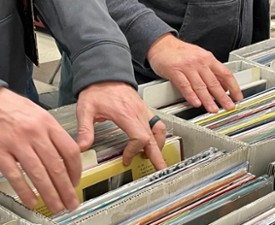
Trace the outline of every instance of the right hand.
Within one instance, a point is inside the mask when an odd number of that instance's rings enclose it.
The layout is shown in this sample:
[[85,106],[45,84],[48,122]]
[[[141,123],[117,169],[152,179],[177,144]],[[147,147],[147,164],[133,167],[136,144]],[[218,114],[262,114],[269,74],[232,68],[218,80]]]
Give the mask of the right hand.
[[28,176],[39,193],[49,210],[55,213],[60,211],[65,208],[72,210],[76,208],[79,204],[74,187],[78,184],[81,174],[81,168],[80,149],[76,143],[49,113],[25,98],[20,96],[5,88],[0,88],[0,128],[1,132],[0,139],[0,171],[7,179],[24,204],[29,208],[33,208],[37,203],[37,198],[33,191],[24,178],[21,171],[18,166],[17,161],[21,165],[24,171]]
[[[240,101],[244,98],[239,86],[232,72],[216,59],[212,53],[200,47],[180,40],[168,33],[162,36],[158,39],[154,43],[149,50],[147,57],[150,64],[155,73],[164,78],[171,81],[187,101],[195,107],[200,107],[202,104],[208,112],[215,113],[220,109],[214,101],[215,98],[225,110],[231,110],[235,108],[235,103],[231,100]],[[225,92],[229,90],[231,98]]]
[[105,82],[90,85],[80,92],[77,104],[78,134],[78,142],[81,150],[85,150],[91,146],[94,140],[94,135],[93,124],[100,121],[111,120],[128,135],[129,139],[128,143],[123,153],[123,162],[126,166],[130,164],[134,156],[144,149],[144,152],[157,170],[164,169],[166,165],[160,150],[163,146],[165,142],[166,129],[164,124],[160,120],[150,130],[149,121],[154,115],[140,98],[136,91],[128,84],[121,82]]

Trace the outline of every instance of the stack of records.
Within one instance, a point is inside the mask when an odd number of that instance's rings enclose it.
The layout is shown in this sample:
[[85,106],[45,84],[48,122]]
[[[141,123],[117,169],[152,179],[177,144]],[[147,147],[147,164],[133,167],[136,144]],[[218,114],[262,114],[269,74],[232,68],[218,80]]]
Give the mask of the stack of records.
[[270,67],[274,59],[275,61],[275,48],[273,47],[271,47],[267,49],[263,49],[259,48],[257,51],[253,51],[245,54],[242,56],[247,60],[253,61],[257,63],[261,64],[265,66]]
[[[222,151],[215,148],[210,149],[163,170],[130,183],[94,199],[85,202],[76,210],[72,212],[65,212],[55,216],[51,219],[58,224],[62,225],[76,223],[89,219],[90,223],[96,224],[97,220],[93,220],[94,217],[107,224],[107,218],[109,214],[113,222],[108,222],[108,224],[119,224],[124,225],[139,224],[141,225],[152,224],[207,224],[232,211],[252,201],[265,195],[273,190],[273,184],[272,179],[265,175],[257,178],[252,174],[247,171],[248,162],[239,163],[239,164],[230,163],[231,167],[227,167],[223,163],[224,169],[211,173],[207,175],[202,179],[195,181],[194,184],[189,184],[184,187],[178,185],[177,182],[183,174],[187,174],[199,168],[210,164],[226,154]],[[121,213],[117,218],[113,218],[111,211],[121,204],[129,205],[129,212]],[[134,205],[140,210],[136,211],[131,202],[135,199],[143,199],[140,196],[148,194],[153,200],[149,205],[137,200]],[[170,196],[165,198],[157,193],[159,188],[165,189],[170,188]]]
[[208,113],[197,117],[189,121],[197,124],[215,131],[221,134],[224,134],[245,142],[252,144],[275,138],[275,88],[272,88],[245,99],[237,105],[235,109],[230,111],[221,110],[216,114],[212,114]]
[[[124,166],[122,159],[122,153],[128,141],[128,136],[112,122],[108,121],[95,124],[95,140],[91,148],[86,151],[81,153],[82,167],[82,174],[80,182],[76,189],[77,194],[81,202],[94,198],[132,181],[153,173],[156,171],[153,165],[143,152],[135,156],[129,166]],[[182,138],[171,134],[167,133],[166,141],[162,151],[163,158],[168,166],[172,165],[179,162],[183,159],[183,145]],[[65,112],[61,118],[60,118],[62,126],[66,129],[71,136],[75,139],[77,132],[76,119],[72,116],[73,112],[71,109],[70,112]],[[18,201],[20,201],[18,197],[5,178],[0,173],[0,191],[8,194],[13,197]],[[35,208],[36,211],[46,216],[51,216],[52,214],[46,207],[41,198],[39,198],[39,202]],[[22,171],[29,185],[33,188],[34,192],[38,194],[31,182],[28,178],[26,174]]]
[[[267,80],[263,79],[261,79],[261,76],[260,69],[256,67],[252,67],[252,68],[241,71],[235,72],[234,74],[242,91],[244,98],[248,98],[249,97],[265,90],[266,90],[267,84]],[[207,112],[204,107],[196,108],[192,107],[192,105],[182,99],[175,101],[171,104],[162,106],[158,108],[161,112],[169,114],[172,114],[178,117],[182,118],[186,120],[190,120]]]

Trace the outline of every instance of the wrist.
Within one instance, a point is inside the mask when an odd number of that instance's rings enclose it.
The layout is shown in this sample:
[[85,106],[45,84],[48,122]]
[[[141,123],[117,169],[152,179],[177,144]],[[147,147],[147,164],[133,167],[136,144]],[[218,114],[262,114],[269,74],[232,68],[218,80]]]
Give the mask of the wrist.
[[179,40],[171,33],[166,33],[158,38],[151,46],[148,51],[147,56],[147,60],[148,60],[150,64],[150,62],[153,57],[161,52],[167,48],[170,48],[176,40],[177,41]]

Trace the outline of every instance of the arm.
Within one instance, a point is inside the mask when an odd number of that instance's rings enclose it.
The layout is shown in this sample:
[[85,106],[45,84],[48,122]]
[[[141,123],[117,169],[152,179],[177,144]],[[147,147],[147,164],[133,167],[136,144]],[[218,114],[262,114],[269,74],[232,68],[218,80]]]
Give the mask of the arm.
[[171,81],[181,93],[183,97],[195,107],[199,107],[202,105],[210,112],[217,112],[218,108],[213,99],[215,99],[227,110],[233,109],[235,106],[231,98],[226,95],[225,91],[229,90],[232,98],[237,101],[242,100],[242,94],[236,80],[231,72],[220,62],[214,57],[212,53],[198,46],[190,44],[180,40],[170,33],[176,32],[155,15],[153,11],[147,8],[136,0],[129,1],[123,0],[106,0],[111,15],[118,23],[120,27],[125,34],[130,44],[134,59],[143,66],[146,58],[154,72],[161,77]]
[[[158,170],[165,166],[157,144],[162,145],[165,132],[164,124],[159,121],[151,130],[147,122],[152,117],[152,113],[139,98],[135,89],[136,86],[131,65],[131,59],[125,39],[106,12],[106,7],[101,0],[87,1],[83,0],[78,2],[66,0],[36,0],[35,4],[52,32],[66,50],[71,59],[75,76],[75,84],[74,88],[75,94],[80,96],[77,110],[79,126],[79,146],[48,112],[29,100],[5,88],[7,84],[0,79],[0,128],[4,131],[0,138],[0,171],[7,179],[24,204],[32,209],[37,202],[37,197],[32,189],[26,181],[17,163],[19,163],[32,182],[48,208],[55,213],[65,208],[73,211],[79,204],[74,188],[78,183],[81,176],[81,169],[80,150],[88,147],[92,144],[93,134],[92,126],[95,121],[103,119],[111,119],[127,132],[130,140],[124,152],[124,163],[129,164],[133,156],[143,148]],[[86,16],[87,6],[92,9],[93,22]],[[160,127],[161,134],[157,135]],[[20,40],[21,36],[15,35]],[[23,73],[23,69],[18,71]],[[134,126],[129,126],[130,122]]]
[[[0,127],[1,131],[0,142],[0,171],[9,182],[24,204],[30,208],[34,207],[37,202],[37,197],[33,190],[26,181],[18,165],[18,162],[32,182],[47,206],[54,212],[60,211],[65,207],[72,210],[79,204],[74,188],[78,184],[81,173],[81,164],[79,147],[74,141],[54,119],[50,114],[40,107],[29,100],[7,89],[7,87],[20,93],[24,93],[24,89],[26,82],[25,71],[25,55],[23,43],[23,31],[22,24],[17,9],[17,0],[10,1],[1,1],[0,6],[1,24],[0,29],[3,34],[1,37],[1,51],[0,76],[2,80],[0,80]],[[67,187],[65,194],[63,184]]]
[[128,165],[131,161],[132,157],[143,148],[149,158],[157,169],[161,169],[165,167],[165,163],[159,150],[163,144],[163,138],[165,138],[165,127],[163,123],[158,122],[151,131],[148,121],[152,118],[153,114],[139,97],[136,91],[133,87],[137,88],[133,72],[131,61],[131,55],[125,38],[115,22],[111,18],[108,13],[107,7],[104,0],[83,0],[76,4],[74,0],[36,0],[35,3],[40,15],[55,37],[69,56],[72,63],[72,70],[74,77],[74,92],[78,97],[77,107],[78,129],[78,143],[82,151],[91,146],[94,136],[92,124],[99,121],[108,120],[112,120],[123,130],[128,134],[130,140],[124,151],[123,158],[125,164]]
[[72,71],[74,75],[74,79],[73,90],[75,95],[78,95],[81,90],[91,84],[103,82],[107,80],[112,81],[119,81],[127,83],[136,88],[136,84],[131,63],[131,57],[128,45],[126,39],[119,29],[116,23],[109,16],[105,1],[97,1],[83,0],[76,4],[75,0],[68,0],[64,1],[60,0],[36,0],[34,3],[39,13],[41,18],[69,57],[72,64]]
[[172,28],[158,17],[152,10],[148,8],[144,5],[140,3],[136,0],[126,1],[128,0],[106,0],[107,6],[111,16],[116,21],[128,40],[134,61],[143,67],[146,60],[148,51],[152,44],[161,36],[167,33],[172,33],[177,36],[177,31]]

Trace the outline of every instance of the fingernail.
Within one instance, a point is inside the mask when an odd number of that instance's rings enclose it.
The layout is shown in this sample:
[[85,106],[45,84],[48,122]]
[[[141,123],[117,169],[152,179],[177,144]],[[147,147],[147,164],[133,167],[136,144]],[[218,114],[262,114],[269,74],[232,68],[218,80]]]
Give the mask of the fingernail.
[[193,106],[196,107],[200,107],[201,105],[201,101],[199,99],[195,99],[193,102]]
[[165,161],[164,161],[160,163],[159,163],[156,169],[159,170],[167,168],[167,165]]
[[235,104],[234,103],[230,101],[231,102],[227,102],[226,104],[226,108],[227,110],[231,110],[235,109]]
[[79,201],[77,197],[75,197],[75,199],[74,197],[68,206],[67,209],[71,211],[75,210],[79,205]]
[[232,94],[230,94],[230,97],[236,101],[242,101],[243,99],[244,98],[242,93],[238,93],[234,95]]
[[219,110],[219,108],[215,105],[210,105],[209,108],[209,112],[213,113],[217,113]]
[[81,151],[83,151],[87,149],[87,145],[85,140],[81,139],[82,140],[78,140],[77,143]]
[[85,135],[81,134],[83,135],[78,135],[77,142],[78,145],[81,151],[87,150],[92,144],[93,140],[92,140],[90,135]]
[[57,213],[63,210],[64,208],[64,207],[62,203],[57,201],[56,203],[55,201],[55,205],[51,207],[51,209],[50,210],[55,213]]
[[38,201],[36,198],[32,198],[28,200],[30,201],[26,204],[28,204],[27,207],[31,209],[32,209],[37,205]]
[[238,93],[237,100],[238,101],[244,100],[243,99],[243,94],[241,92],[239,95]]
[[123,162],[124,166],[129,166],[131,162],[129,161],[131,160],[127,160],[123,159]]

